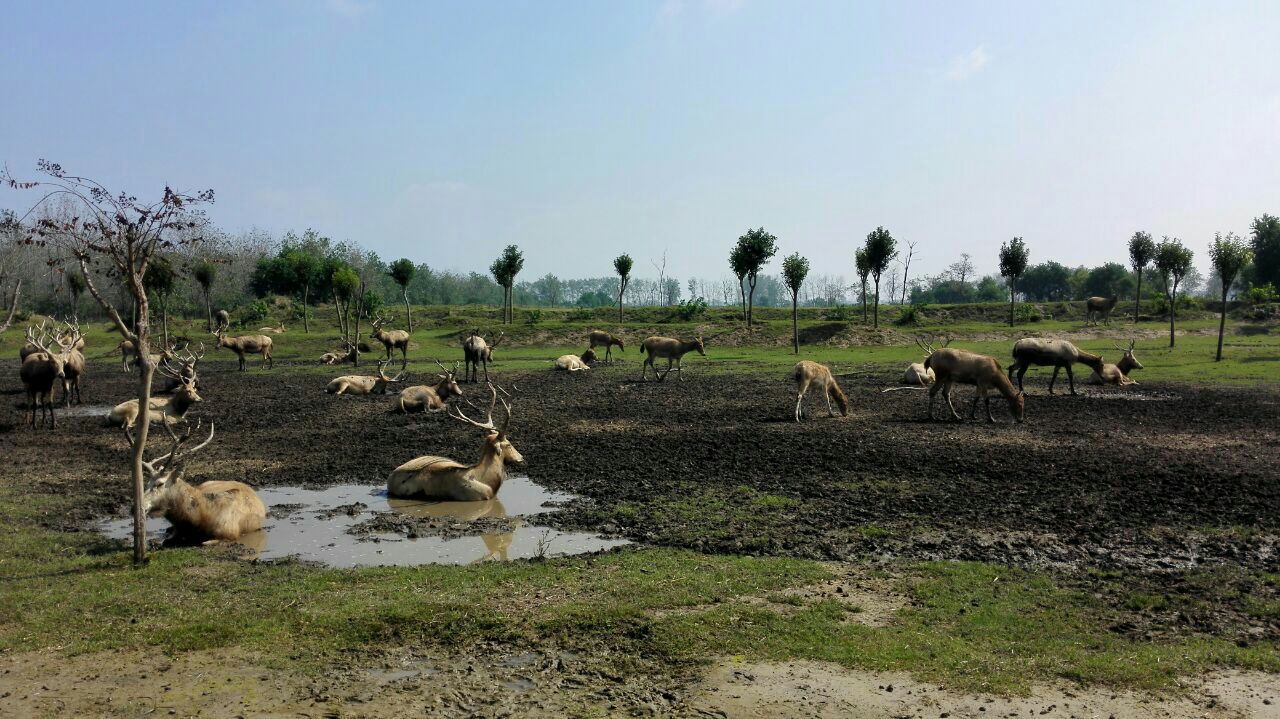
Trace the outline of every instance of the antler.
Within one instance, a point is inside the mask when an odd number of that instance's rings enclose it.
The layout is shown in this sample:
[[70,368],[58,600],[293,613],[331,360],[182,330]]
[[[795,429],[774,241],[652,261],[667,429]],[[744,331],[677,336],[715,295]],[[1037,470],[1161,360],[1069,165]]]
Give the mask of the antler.
[[496,339],[489,346],[491,349],[495,349],[498,345],[502,339],[506,331],[502,331]]
[[70,320],[64,320],[62,324],[66,327],[65,343],[62,338],[58,338],[58,343],[65,351],[74,348],[83,336],[79,327],[78,318],[73,315]]
[[[143,460],[142,465],[152,474],[169,467],[177,459],[181,457],[180,451],[181,445],[193,434],[193,429],[189,424],[183,435],[178,436],[167,422],[162,422],[174,445],[167,455],[150,461]],[[211,422],[209,435],[203,442],[188,450],[184,454],[189,455],[201,449],[210,443],[214,435],[214,423]],[[196,429],[200,427],[201,422],[197,421]],[[130,440],[132,446],[133,440]]]
[[41,351],[53,356],[57,354],[50,351],[48,347],[51,336],[46,327],[48,320],[43,320],[38,327],[36,326],[28,326],[26,330],[25,337],[26,341],[36,347]]
[[451,370],[447,368],[441,363],[436,359],[433,358],[433,361],[447,374],[445,375],[456,373],[457,365],[456,361],[453,369]]
[[[454,405],[449,413],[451,417],[485,430],[496,432],[500,435],[505,435],[512,417],[511,406],[506,400],[499,397],[500,388],[489,382],[491,397],[490,404],[486,414],[486,421],[482,423],[474,420],[464,414],[459,406]],[[506,416],[500,428],[495,426],[492,415],[496,405],[501,400]],[[469,405],[477,409],[469,400],[463,400]],[[507,392],[502,389],[503,394]],[[455,410],[457,414],[453,414]]]
[[927,355],[931,355],[935,351],[931,343],[919,337],[915,338],[916,343]]

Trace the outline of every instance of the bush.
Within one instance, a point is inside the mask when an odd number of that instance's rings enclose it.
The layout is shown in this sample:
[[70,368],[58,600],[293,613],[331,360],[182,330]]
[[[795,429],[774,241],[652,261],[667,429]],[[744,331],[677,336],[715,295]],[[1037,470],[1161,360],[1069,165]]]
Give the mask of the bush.
[[895,321],[895,324],[901,326],[918,324],[925,319],[923,310],[928,305],[922,304],[917,305],[913,304],[905,309]]
[[364,313],[367,318],[375,318],[385,305],[383,298],[378,294],[372,291],[367,291],[363,300]]
[[1038,322],[1042,320],[1042,315],[1039,309],[1034,304],[1024,303],[1016,306],[1014,315],[1016,322],[1024,323],[1029,322]]
[[1250,288],[1245,294],[1243,299],[1254,304],[1259,304],[1280,301],[1280,293],[1278,293],[1274,285],[1270,284]]
[[849,307],[845,305],[838,305],[835,307],[827,309],[824,313],[824,319],[831,321],[844,322],[853,320],[853,313]]
[[683,300],[674,308],[676,316],[683,321],[690,321],[706,312],[708,305],[706,300],[700,296],[695,298],[687,300]]
[[266,301],[262,299],[258,299],[249,305],[241,309],[239,315],[239,324],[243,327],[257,324],[269,318],[270,314],[270,308]]
[[542,311],[539,309],[530,310],[526,315],[526,323],[532,326],[538,325],[542,318]]

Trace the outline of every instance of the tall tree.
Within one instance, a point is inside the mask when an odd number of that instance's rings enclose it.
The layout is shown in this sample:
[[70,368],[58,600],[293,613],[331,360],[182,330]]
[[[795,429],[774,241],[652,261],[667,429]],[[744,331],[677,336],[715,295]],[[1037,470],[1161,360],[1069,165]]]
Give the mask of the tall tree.
[[629,254],[623,254],[614,259],[613,264],[615,271],[619,278],[618,293],[618,301],[619,323],[624,322],[623,300],[625,291],[630,279],[630,274],[633,267],[633,260]]
[[[345,341],[351,342],[350,331],[350,317],[351,303],[357,292],[360,284],[360,279],[357,273],[351,267],[343,265],[335,269],[331,275],[330,281],[332,286],[340,331]],[[355,345],[359,344],[359,338],[355,337]]]
[[407,257],[394,261],[390,266],[388,274],[401,287],[402,295],[406,311],[406,318],[409,332],[413,333],[413,325],[408,290],[409,285],[412,281],[417,267]]
[[1000,274],[1008,281],[1010,300],[1010,314],[1009,318],[1010,326],[1014,326],[1014,312],[1018,279],[1026,272],[1029,259],[1029,251],[1021,237],[1014,237],[1008,242],[1002,244],[999,253]]
[[801,287],[810,269],[809,261],[797,253],[794,253],[783,260],[783,275],[785,283],[792,293],[793,317],[793,345],[794,351],[797,355],[799,348],[798,325],[798,295]]
[[66,282],[71,298],[73,316],[78,316],[80,308],[80,300],[82,295],[86,288],[85,280],[83,275],[76,271],[66,272]]
[[[66,202],[76,206],[76,216],[66,220],[40,219],[33,230],[39,243],[59,243],[78,263],[90,294],[108,314],[122,337],[144,351],[139,352],[138,402],[139,410],[130,462],[134,505],[134,563],[140,565],[146,561],[145,515],[143,501],[146,477],[142,463],[149,432],[151,387],[155,366],[148,351],[150,328],[149,302],[143,280],[155,252],[162,247],[174,247],[199,241],[194,232],[203,224],[197,206],[214,201],[212,189],[189,195],[166,187],[158,200],[148,203],[127,193],[110,191],[98,182],[66,173],[59,164],[41,160],[38,169],[50,179],[22,183],[0,171],[0,182],[14,189],[36,189],[44,194],[27,215]],[[137,321],[130,327],[111,300],[96,286],[90,269],[94,260],[104,259],[129,293],[137,311]]]
[[1140,312],[1141,284],[1144,271],[1155,257],[1156,247],[1150,234],[1144,231],[1136,231],[1129,241],[1129,250],[1130,264],[1136,275],[1137,286],[1135,296],[1134,322],[1137,323]]
[[860,279],[861,297],[863,320],[864,326],[868,317],[867,288],[868,278],[872,270],[872,266],[865,246],[856,250],[855,255],[855,267]]
[[213,263],[207,259],[200,259],[193,268],[192,275],[200,287],[206,303],[206,331],[213,332],[213,326],[211,304],[211,290],[216,277],[216,269]]
[[1175,347],[1175,324],[1177,289],[1180,282],[1193,268],[1193,254],[1191,250],[1183,246],[1180,240],[1165,236],[1157,247],[1154,261],[1156,269],[1162,279],[1165,293],[1168,302],[1170,329],[1170,347]]
[[749,328],[752,324],[753,318],[754,294],[756,288],[759,272],[770,259],[777,253],[777,238],[762,228],[750,229],[738,239],[737,247],[741,248],[741,259],[747,269],[746,278],[749,287],[747,301],[747,322]]
[[167,310],[168,301],[176,284],[176,273],[168,259],[161,255],[156,255],[149,265],[143,278],[144,288],[154,295],[160,306],[163,334],[163,347],[170,347]]
[[1252,236],[1251,241],[1253,256],[1255,281],[1259,286],[1269,284],[1280,289],[1280,218],[1264,213],[1261,217],[1255,218],[1251,224]]
[[1251,254],[1249,246],[1239,237],[1230,232],[1224,237],[1218,232],[1210,246],[1209,253],[1214,270],[1222,284],[1222,301],[1218,342],[1215,362],[1221,360],[1225,327],[1225,318],[1227,311],[1227,299],[1230,288],[1241,271],[1250,262]]
[[911,261],[916,255],[915,251],[916,241],[905,240],[907,251],[903,257],[904,268],[901,298],[901,304],[906,304],[909,285],[909,268]]
[[505,324],[507,320],[506,313],[508,293],[508,287],[511,280],[508,276],[508,271],[502,255],[491,263],[489,270],[495,281],[502,289],[502,323]]
[[745,279],[750,271],[749,260],[747,253],[740,240],[732,249],[729,256],[729,262],[733,273],[737,279],[743,320],[747,323],[747,302],[745,284]]
[[897,256],[896,241],[888,231],[881,226],[867,235],[864,246],[866,257],[870,267],[870,273],[875,284],[873,319],[873,326],[878,328],[878,309],[880,293],[880,284],[883,273],[889,269],[891,263]]
[[504,249],[501,259],[505,268],[507,281],[506,289],[507,299],[507,323],[514,323],[514,294],[513,289],[516,277],[523,268],[524,264],[524,257],[517,245],[511,244]]
[[297,247],[287,252],[284,258],[291,274],[291,284],[301,297],[304,323],[304,332],[309,333],[309,304],[311,291],[316,282],[321,265],[321,259],[307,248]]

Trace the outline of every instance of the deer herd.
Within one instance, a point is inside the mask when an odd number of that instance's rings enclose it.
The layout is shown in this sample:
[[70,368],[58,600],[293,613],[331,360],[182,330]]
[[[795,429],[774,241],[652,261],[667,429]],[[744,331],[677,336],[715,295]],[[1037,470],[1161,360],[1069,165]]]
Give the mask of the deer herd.
[[[509,391],[490,381],[488,370],[504,335],[489,339],[475,330],[460,338],[464,374],[433,359],[440,371],[432,382],[405,387],[396,394],[392,412],[441,414],[483,433],[478,462],[470,464],[435,455],[419,456],[398,466],[388,475],[388,496],[463,501],[493,499],[506,478],[506,465],[525,461],[508,436],[516,387]],[[209,445],[214,435],[212,422],[206,439],[187,451],[182,448],[194,432],[186,416],[203,400],[198,390],[198,366],[206,351],[203,344],[193,349],[171,345],[146,357],[161,379],[148,403],[148,421],[160,423],[173,442],[168,454],[142,463],[147,479],[143,505],[150,515],[166,517],[177,532],[211,541],[232,541],[263,526],[265,508],[253,489],[238,481],[209,481],[193,486],[183,479],[183,458]],[[1090,383],[1123,386],[1137,384],[1128,374],[1143,367],[1134,356],[1134,342],[1119,350],[1122,359],[1113,365],[1065,340],[1028,338],[1016,341],[1007,370],[993,357],[917,339],[925,358],[905,368],[900,389],[921,389],[929,392],[928,418],[933,421],[936,396],[940,393],[954,420],[962,419],[951,400],[955,384],[973,385],[975,393],[968,417],[973,419],[982,400],[988,422],[993,422],[990,392],[1000,394],[1017,423],[1025,417],[1024,375],[1031,366],[1054,367],[1047,391],[1053,395],[1058,372],[1065,369],[1071,394],[1076,394],[1073,366],[1080,363],[1092,369]],[[83,334],[74,318],[56,329],[46,321],[27,328],[19,373],[26,392],[29,423],[34,430],[38,411],[41,426],[55,427],[53,391],[61,383],[63,405],[80,402],[80,385],[86,370]],[[377,362],[376,375],[341,375],[328,382],[324,391],[332,395],[384,396],[408,377],[409,332],[385,328],[386,320],[375,317],[369,337],[384,346],[385,358]],[[804,400],[811,388],[822,393],[830,417],[849,415],[850,399],[828,366],[807,359],[796,364],[789,378],[796,383],[795,422],[805,419]],[[673,370],[683,382],[682,359],[691,351],[706,356],[704,337],[687,340],[653,335],[638,343],[644,357],[640,381],[647,381],[650,368],[659,383]],[[273,338],[266,334],[230,337],[227,312],[217,312],[216,347],[229,349],[238,357],[238,370],[246,370],[246,355],[261,355],[263,368],[272,368]],[[588,347],[581,355],[567,354],[555,359],[553,368],[576,374],[598,363],[613,364],[612,348],[625,351],[624,339],[599,330],[588,333]],[[104,425],[121,429],[132,447],[140,408],[136,398],[117,403],[106,415]],[[482,411],[466,397],[459,383],[479,383],[481,373],[489,394],[483,422],[464,412],[463,405]],[[370,348],[357,340],[344,340],[345,351],[327,353],[320,361],[328,365],[354,360]],[[140,349],[126,340],[117,346],[125,372],[141,366]],[[1096,297],[1102,304],[1089,303],[1089,320],[1106,319],[1115,300]],[[385,369],[399,350],[401,371],[389,377]],[[279,335],[287,330],[282,323],[259,331]],[[500,404],[504,416],[495,424],[494,413]],[[668,363],[661,371],[654,363],[662,358]],[[604,347],[604,358],[597,357],[596,347]],[[185,424],[185,432],[178,434],[174,427]]]

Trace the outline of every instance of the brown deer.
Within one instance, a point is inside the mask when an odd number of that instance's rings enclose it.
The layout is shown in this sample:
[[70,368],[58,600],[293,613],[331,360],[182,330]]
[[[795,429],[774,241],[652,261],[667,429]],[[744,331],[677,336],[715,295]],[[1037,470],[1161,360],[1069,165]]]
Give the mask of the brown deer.
[[445,373],[438,376],[440,381],[433,385],[420,385],[408,387],[400,392],[398,398],[398,408],[401,413],[428,412],[438,412],[447,410],[447,402],[450,397],[462,397],[463,393],[456,379],[456,361],[453,369],[445,368],[437,359],[436,363]]
[[248,335],[232,338],[223,333],[217,333],[218,341],[217,347],[225,347],[236,353],[239,361],[238,366],[240,371],[246,371],[246,354],[262,354],[263,358],[262,367],[273,368],[273,361],[272,357],[273,339],[265,335]]
[[[132,341],[124,340],[119,343],[115,349],[121,352],[122,370],[129,372],[141,365],[141,358]],[[160,353],[148,352],[149,357],[153,365],[158,365],[165,359],[170,359],[173,348],[172,345],[161,350]]]
[[216,325],[214,332],[216,333],[224,333],[229,329],[230,321],[230,316],[227,310],[221,309],[215,313]]
[[1008,370],[1009,379],[1012,380],[1014,372],[1017,371],[1019,392],[1023,392],[1023,377],[1029,366],[1054,366],[1054,372],[1049,385],[1049,394],[1054,394],[1053,387],[1060,370],[1065,368],[1069,381],[1071,394],[1076,396],[1072,365],[1078,362],[1086,365],[1097,371],[1102,367],[1103,357],[1085,352],[1067,340],[1047,340],[1036,338],[1024,338],[1016,342],[1012,352],[1014,359]]
[[1103,319],[1105,323],[1109,325],[1109,317],[1119,299],[1117,294],[1114,294],[1110,297],[1089,297],[1086,301],[1087,318],[1086,324],[1092,323],[1096,325],[1099,318]]
[[60,358],[64,365],[64,375],[62,379],[63,403],[65,407],[70,407],[72,393],[74,393],[77,404],[83,404],[80,389],[80,382],[86,373],[87,367],[86,359],[83,353],[84,341],[77,322],[73,320],[65,323],[67,332],[57,341],[62,350]]
[[469,466],[447,458],[438,456],[425,456],[414,459],[394,469],[388,478],[388,494],[392,497],[408,497],[419,496],[438,499],[461,501],[491,500],[495,497],[506,477],[505,463],[521,463],[525,460],[509,440],[507,433],[512,414],[510,404],[504,399],[500,399],[507,415],[500,428],[493,423],[493,410],[499,399],[497,388],[490,384],[491,400],[485,423],[478,422],[466,416],[459,407],[454,406],[448,414],[452,418],[484,430],[486,434],[479,462]]
[[592,369],[589,363],[596,362],[598,358],[593,348],[589,348],[581,355],[566,354],[561,356],[555,360],[554,365],[555,369],[572,372]]
[[604,361],[611,364],[611,354],[612,346],[618,346],[621,351],[625,351],[623,339],[601,330],[594,330],[589,333],[589,348],[593,350],[598,346],[603,346],[607,349]]
[[282,319],[276,327],[260,327],[258,332],[276,334],[281,334],[287,332],[287,329],[284,324]]
[[[683,382],[682,365],[682,359],[685,354],[695,350],[701,355],[705,357],[704,339],[700,336],[690,341],[683,341],[678,339],[658,336],[652,336],[645,339],[640,345],[640,350],[648,354],[642,365],[642,381],[647,381],[647,368],[653,367],[656,379],[661,382],[672,370],[673,361],[675,365],[675,371],[679,372],[678,379]],[[655,358],[667,358],[668,364],[667,370],[660,374],[653,364]]]
[[955,419],[961,419],[951,401],[951,388],[957,383],[974,385],[977,390],[970,413],[970,419],[975,418],[979,399],[984,400],[988,421],[994,423],[994,418],[991,413],[988,391],[994,389],[1004,396],[1016,421],[1020,423],[1024,421],[1025,399],[1023,394],[1015,390],[1011,381],[994,358],[959,349],[945,348],[932,352],[923,364],[934,371],[936,380],[929,392],[929,419],[934,420],[933,407],[935,396],[940,390]]
[[470,336],[463,340],[462,344],[464,351],[464,381],[474,383],[478,382],[478,376],[480,365],[484,367],[485,382],[488,383],[487,366],[492,360],[492,354],[502,339],[504,333],[500,333],[497,339],[490,345],[483,336],[478,334],[478,330],[473,330]]
[[53,343],[44,323],[36,327],[28,327],[26,331],[26,341],[40,351],[30,354],[23,360],[19,370],[19,374],[27,396],[30,413],[30,427],[36,429],[35,415],[38,407],[41,412],[41,426],[45,425],[45,417],[47,413],[49,428],[56,428],[56,420],[54,412],[53,393],[55,383],[65,379],[65,371],[62,351],[54,352],[49,348]]
[[410,337],[409,332],[402,330],[383,330],[382,326],[387,320],[382,317],[378,317],[372,320],[372,331],[369,338],[375,339],[382,343],[386,352],[386,359],[391,360],[393,348],[402,351],[402,365],[407,363],[407,353]]
[[[909,386],[925,388],[934,383],[936,377],[934,372],[926,367],[923,361],[910,364],[903,374],[902,383]],[[931,343],[916,337],[916,343],[925,353],[926,360],[935,350]],[[944,348],[949,345],[951,338],[947,337],[940,347]]]
[[164,367],[166,371],[161,373],[165,383],[154,386],[153,391],[157,394],[170,394],[182,386],[184,382],[188,382],[198,390],[199,386],[198,375],[198,362],[204,357],[205,347],[202,341],[198,352],[194,352],[189,349],[189,345],[184,345],[182,350],[172,349],[160,361],[158,366]]
[[387,359],[377,363],[377,376],[359,376],[351,375],[338,377],[332,380],[326,387],[326,392],[331,394],[340,395],[344,394],[357,395],[386,394],[388,384],[399,382],[405,375],[404,369],[394,377],[388,377],[383,370],[388,363]]
[[811,385],[815,385],[823,391],[830,417],[836,416],[831,406],[831,400],[833,396],[841,411],[841,416],[848,416],[848,397],[839,386],[830,370],[827,366],[808,360],[803,360],[795,365],[793,369],[793,377],[798,387],[798,394],[795,409],[795,420],[799,423],[804,415],[802,404],[803,400]]
[[214,426],[211,422],[209,436],[202,443],[182,453],[181,446],[191,434],[190,428],[181,438],[169,430],[174,446],[166,456],[142,463],[147,476],[143,500],[143,511],[150,516],[163,516],[180,536],[206,540],[205,544],[236,541],[243,535],[259,530],[266,518],[266,508],[256,492],[246,484],[236,481],[207,481],[194,486],[184,480],[184,459],[209,444],[214,437]]
[[1125,386],[1138,384],[1139,383],[1128,376],[1133,369],[1141,369],[1145,367],[1135,358],[1134,351],[1135,341],[1131,339],[1127,350],[1115,344],[1117,350],[1123,353],[1122,359],[1115,364],[1107,363],[1103,364],[1101,371],[1095,371],[1091,376],[1089,381],[1093,384],[1107,384]]
[[[160,421],[167,428],[181,420],[194,405],[203,401],[194,385],[194,379],[188,380],[175,373],[167,365],[163,365],[156,370],[165,373],[179,381],[180,385],[170,396],[165,397],[151,396],[148,403],[148,422]],[[131,445],[134,441],[133,430],[137,422],[139,413],[139,401],[135,398],[116,405],[108,414],[104,421],[104,426],[121,428]]]

